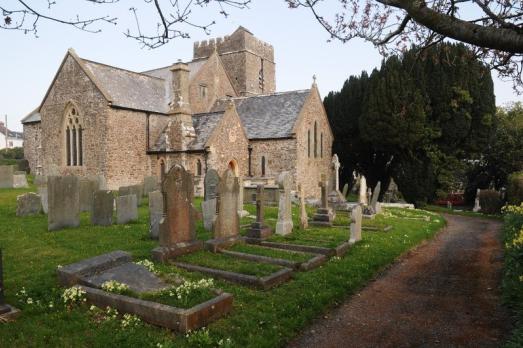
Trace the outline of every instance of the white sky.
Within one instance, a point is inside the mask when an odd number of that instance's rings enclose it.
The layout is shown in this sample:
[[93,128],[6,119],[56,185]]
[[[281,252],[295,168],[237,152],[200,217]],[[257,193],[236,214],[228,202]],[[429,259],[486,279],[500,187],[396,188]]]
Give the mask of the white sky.
[[[191,39],[178,39],[161,48],[153,50],[142,49],[138,42],[124,37],[123,32],[128,28],[135,29],[134,19],[129,12],[130,2],[126,1],[113,5],[96,6],[81,0],[58,0],[53,13],[64,18],[70,18],[80,12],[82,16],[111,14],[120,17],[118,26],[107,25],[102,27],[104,32],[96,34],[86,33],[70,27],[53,23],[40,23],[38,37],[20,32],[0,30],[0,77],[0,109],[1,121],[7,114],[9,129],[22,130],[21,119],[39,105],[68,48],[73,47],[80,57],[131,70],[140,71],[170,65],[179,59],[186,60],[192,59],[192,42],[230,34],[240,25],[246,27],[257,37],[273,45],[275,50],[277,91],[309,88],[315,73],[322,97],[332,90],[339,90],[350,75],[360,74],[362,70],[370,71],[380,64],[382,58],[374,47],[361,41],[354,41],[344,44],[337,41],[328,42],[329,36],[307,10],[289,10],[283,0],[254,0],[249,9],[231,10],[228,18],[219,15],[215,7],[196,11],[191,19],[195,22],[204,23],[217,20],[209,37],[200,30],[191,30]],[[498,105],[523,99],[512,92],[512,83],[500,81],[494,73],[496,101]],[[154,29],[155,14],[140,6],[139,11],[142,30],[148,26]],[[6,0],[7,5],[16,1]],[[140,4],[141,0],[132,3]]]

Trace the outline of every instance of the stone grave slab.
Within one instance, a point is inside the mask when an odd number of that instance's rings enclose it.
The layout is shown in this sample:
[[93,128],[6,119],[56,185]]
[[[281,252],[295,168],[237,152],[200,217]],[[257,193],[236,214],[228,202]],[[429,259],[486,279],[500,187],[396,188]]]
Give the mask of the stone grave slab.
[[203,219],[204,228],[208,231],[212,231],[217,216],[216,212],[217,206],[217,200],[218,199],[214,198],[208,200],[201,203]]
[[204,199],[205,201],[216,198],[217,195],[220,178],[217,171],[213,169],[208,169],[204,179]]
[[351,212],[350,235],[349,244],[353,244],[361,240],[362,226],[362,209],[360,205],[356,205],[358,206],[353,207]]
[[28,188],[29,186],[27,180],[26,175],[23,171],[23,173],[14,174],[13,177],[13,188]]
[[147,176],[145,177],[144,178],[143,187],[143,191],[144,197],[147,197],[151,192],[158,191],[159,189],[158,178],[155,176]]
[[124,186],[120,187],[118,191],[118,196],[124,196],[133,195],[133,194],[137,197],[137,201],[136,202],[138,206],[141,202],[141,198],[143,194],[143,185],[137,184],[136,185]]
[[281,172],[278,178],[278,183],[280,190],[280,198],[279,203],[278,218],[275,233],[281,235],[287,235],[291,233],[293,228],[292,214],[291,193],[291,189],[292,179],[289,172]]
[[37,189],[39,197],[40,195],[42,209],[45,214],[48,214],[48,190],[47,186],[39,186]]
[[117,224],[125,224],[134,221],[138,220],[138,212],[137,197],[134,193],[130,195],[116,197]]
[[148,193],[149,201],[149,231],[151,239],[159,239],[159,226],[162,219],[164,211],[163,206],[164,205],[163,200],[163,194],[159,191],[154,191]]
[[79,189],[78,178],[73,176],[50,176],[48,179],[48,231],[56,230],[68,227],[77,227],[80,225],[79,194]]
[[0,168],[0,188],[13,188],[13,184],[14,166],[10,165],[1,165]]
[[30,192],[25,194],[17,196],[17,203],[16,216],[28,216],[37,215],[41,213],[42,209],[41,200],[40,196],[32,192]]
[[112,191],[104,190],[98,190],[93,193],[93,207],[91,217],[91,223],[94,225],[108,226],[112,225],[114,205],[114,197]]
[[99,189],[99,185],[98,181],[93,180],[84,178],[80,178],[79,181],[79,188],[80,210],[82,212],[92,212],[93,208],[93,204],[94,194]]

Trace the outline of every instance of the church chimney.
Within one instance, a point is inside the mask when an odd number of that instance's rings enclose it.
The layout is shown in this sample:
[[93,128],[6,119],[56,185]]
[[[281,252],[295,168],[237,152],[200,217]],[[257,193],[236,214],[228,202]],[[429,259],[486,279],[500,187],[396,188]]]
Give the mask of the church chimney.
[[179,61],[170,68],[172,75],[172,100],[170,104],[169,113],[171,117],[168,128],[169,147],[172,150],[182,151],[187,149],[189,144],[193,141],[196,136],[192,121],[192,114],[189,101],[189,69],[188,64]]

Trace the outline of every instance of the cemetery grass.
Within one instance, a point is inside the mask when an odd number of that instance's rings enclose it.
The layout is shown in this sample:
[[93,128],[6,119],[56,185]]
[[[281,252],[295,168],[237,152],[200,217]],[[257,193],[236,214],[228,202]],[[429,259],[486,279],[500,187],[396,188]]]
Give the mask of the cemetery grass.
[[257,245],[241,244],[237,244],[230,248],[231,251],[270,257],[275,258],[283,259],[296,262],[304,262],[309,260],[316,255],[305,253],[297,252],[281,250],[258,246]]
[[[343,258],[334,258],[314,271],[294,273],[292,280],[268,291],[262,291],[218,280],[214,286],[234,295],[234,307],[232,313],[201,330],[186,335],[140,323],[126,326],[121,318],[114,316],[101,316],[90,310],[88,305],[66,307],[60,296],[64,290],[58,287],[55,271],[57,267],[115,250],[123,250],[132,253],[135,261],[150,259],[150,252],[158,244],[148,238],[147,204],[143,204],[139,209],[140,220],[132,224],[107,227],[90,226],[88,214],[83,214],[80,227],[47,233],[47,220],[45,216],[19,218],[15,216],[16,196],[28,190],[0,190],[0,244],[4,250],[4,262],[7,302],[21,309],[23,314],[16,322],[0,325],[0,347],[53,347],[60,346],[93,347],[123,346],[134,347],[215,347],[222,340],[224,346],[245,347],[281,347],[316,318],[355,293],[398,257],[424,240],[431,238],[445,223],[437,214],[431,215],[431,221],[407,220],[392,216],[382,218],[394,228],[389,233],[363,232],[363,240],[352,247]],[[300,237],[329,241],[332,235],[348,238],[348,227],[327,229],[321,228],[299,233]],[[171,265],[155,265],[163,273],[182,276],[192,281],[210,277],[202,274],[186,272]],[[274,228],[278,208],[267,208],[267,222]],[[210,233],[204,231],[200,220],[197,225],[199,239],[209,238]],[[297,227],[298,210],[294,207],[293,218]],[[24,288],[28,295],[16,296]],[[254,212],[254,206],[246,206],[247,211]],[[209,255],[205,257],[220,259],[218,255]],[[261,264],[253,263],[251,267],[258,268]]]

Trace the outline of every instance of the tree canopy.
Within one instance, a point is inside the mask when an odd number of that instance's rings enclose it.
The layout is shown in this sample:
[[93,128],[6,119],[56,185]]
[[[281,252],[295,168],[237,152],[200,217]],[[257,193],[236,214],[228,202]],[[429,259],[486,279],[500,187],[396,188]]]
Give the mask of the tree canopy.
[[434,45],[423,52],[421,57],[415,48],[400,56],[393,56],[383,61],[380,69],[372,72],[370,76],[365,72],[358,76],[351,76],[340,91],[329,93],[324,102],[334,134],[333,152],[337,153],[343,165],[342,178],[350,182],[354,170],[365,175],[372,188],[380,180],[386,187],[392,177],[406,199],[415,203],[422,203],[451,191],[462,182],[465,175],[467,161],[478,161],[489,143],[493,128],[493,121],[496,110],[490,71],[462,44],[444,44]]

